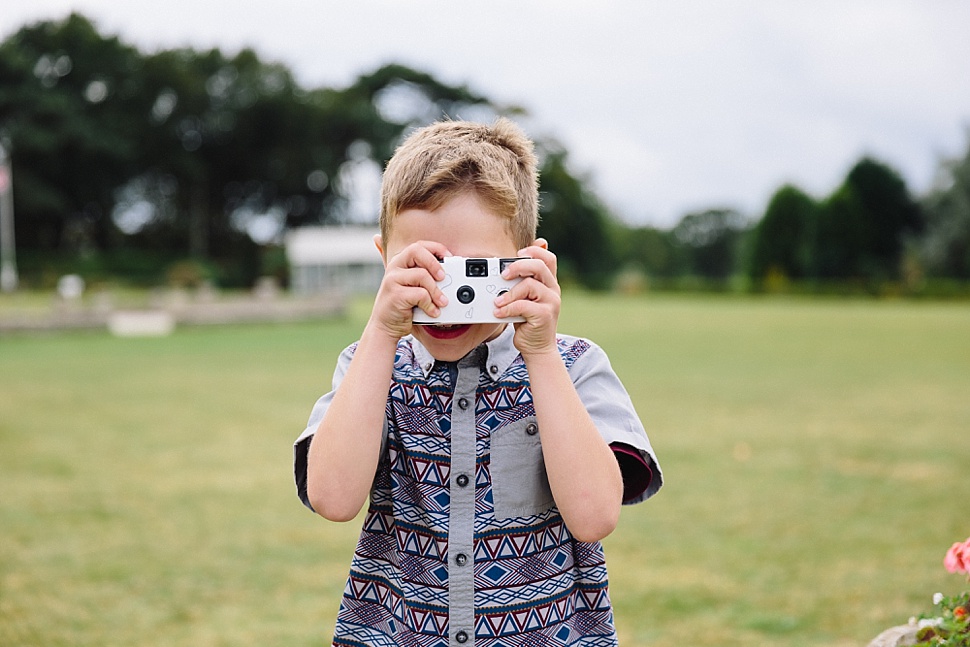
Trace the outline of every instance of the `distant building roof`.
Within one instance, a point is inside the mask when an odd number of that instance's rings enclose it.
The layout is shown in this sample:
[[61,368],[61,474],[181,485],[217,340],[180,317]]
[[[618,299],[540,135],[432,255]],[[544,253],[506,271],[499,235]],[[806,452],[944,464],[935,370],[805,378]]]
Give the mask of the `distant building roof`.
[[319,265],[382,264],[381,258],[372,238],[380,231],[375,227],[304,227],[291,230],[285,235],[285,248],[289,263],[294,266]]

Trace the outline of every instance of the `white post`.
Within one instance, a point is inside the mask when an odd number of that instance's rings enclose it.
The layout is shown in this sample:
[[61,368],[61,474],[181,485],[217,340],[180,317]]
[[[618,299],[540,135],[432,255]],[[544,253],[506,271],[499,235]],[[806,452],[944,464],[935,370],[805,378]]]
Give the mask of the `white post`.
[[0,142],[0,291],[7,292],[14,292],[18,286],[18,279],[15,256],[14,219],[13,206],[13,192],[11,166],[5,149],[2,142]]

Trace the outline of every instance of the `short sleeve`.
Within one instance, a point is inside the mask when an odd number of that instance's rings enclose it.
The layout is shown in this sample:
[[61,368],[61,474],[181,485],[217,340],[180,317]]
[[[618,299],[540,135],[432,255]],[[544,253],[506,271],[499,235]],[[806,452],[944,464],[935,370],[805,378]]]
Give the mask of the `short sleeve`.
[[604,439],[613,449],[623,474],[625,494],[623,504],[631,504],[642,502],[654,495],[662,487],[663,477],[653,448],[629,395],[614,371],[605,352],[595,344],[588,342],[590,346],[572,365],[569,370],[574,385],[591,418]]
[[309,510],[314,510],[309,502],[307,492],[307,458],[310,444],[314,435],[328,408],[339,385],[342,381],[352,358],[356,344],[345,349],[339,356],[333,377],[331,391],[319,398],[313,407],[308,421],[304,430],[294,443],[294,474],[298,497]]

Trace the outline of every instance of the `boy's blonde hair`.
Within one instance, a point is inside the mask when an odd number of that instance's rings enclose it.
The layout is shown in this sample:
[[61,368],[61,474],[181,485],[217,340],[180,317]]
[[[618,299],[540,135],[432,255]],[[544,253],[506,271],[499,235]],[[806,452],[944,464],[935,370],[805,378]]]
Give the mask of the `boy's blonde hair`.
[[525,247],[534,242],[538,223],[538,184],[537,161],[533,143],[515,123],[506,118],[500,118],[492,125],[460,121],[437,122],[414,132],[399,146],[386,166],[382,182],[380,229],[385,245],[391,232],[393,217],[407,209],[434,210],[451,198],[467,190],[473,190],[488,208],[496,214],[508,218],[508,231],[518,246]]

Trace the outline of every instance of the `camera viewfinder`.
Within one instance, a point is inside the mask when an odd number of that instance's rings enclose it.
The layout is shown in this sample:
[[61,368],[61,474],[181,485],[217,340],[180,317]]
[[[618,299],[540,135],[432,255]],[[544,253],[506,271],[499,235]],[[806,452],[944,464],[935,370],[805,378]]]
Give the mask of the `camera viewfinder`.
[[483,258],[481,259],[466,259],[466,277],[486,277],[488,274],[488,260]]

